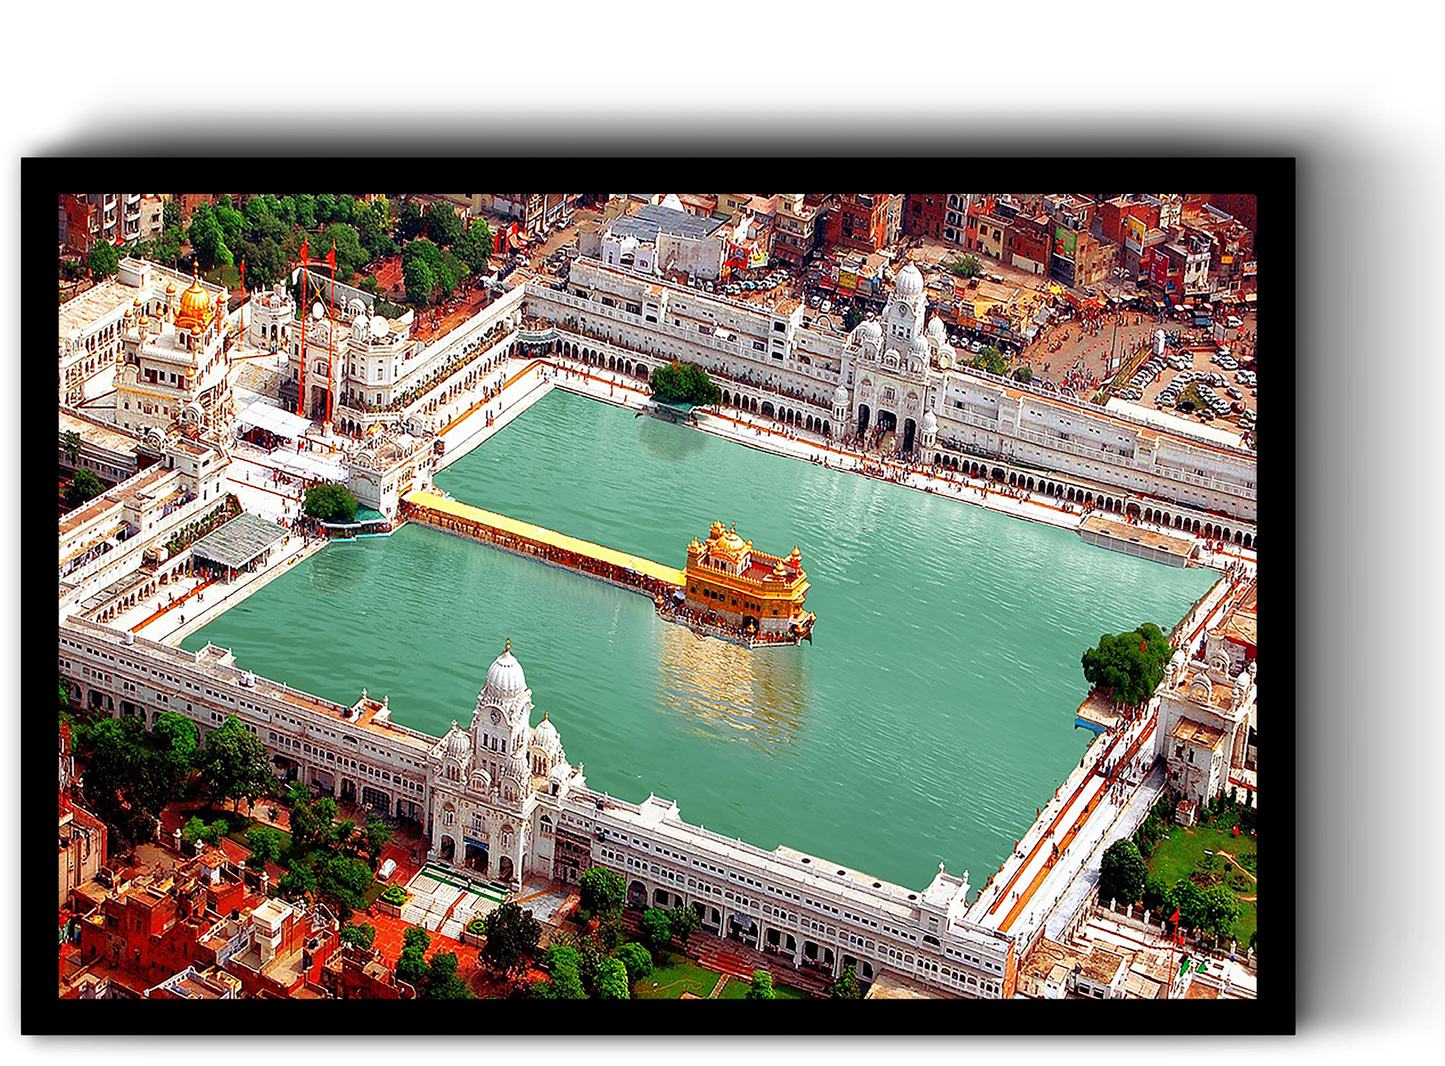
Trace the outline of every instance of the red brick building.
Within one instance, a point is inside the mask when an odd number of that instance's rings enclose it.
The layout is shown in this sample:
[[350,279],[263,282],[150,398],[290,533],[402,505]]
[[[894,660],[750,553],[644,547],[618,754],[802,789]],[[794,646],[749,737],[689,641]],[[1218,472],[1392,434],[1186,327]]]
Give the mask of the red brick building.
[[1095,216],[1099,223],[1098,235],[1105,240],[1122,245],[1129,237],[1129,218],[1137,219],[1144,223],[1146,229],[1159,229],[1160,211],[1159,203],[1152,203],[1146,200],[1120,197],[1098,203]]
[[364,949],[354,945],[344,945],[329,958],[321,976],[321,983],[335,999],[382,999],[399,1000],[416,999],[416,992],[413,987],[397,978],[380,951],[373,949]]
[[1004,243],[1005,260],[1012,266],[1038,274],[1047,274],[1052,245],[1052,227],[1047,215],[1031,216],[1020,214],[1011,223],[1005,236]]
[[902,226],[905,236],[922,236],[937,239],[943,239],[949,194],[906,194]]
[[1257,194],[1211,194],[1207,197],[1209,203],[1232,216],[1254,233],[1257,228]]
[[888,211],[893,194],[839,194],[828,213],[825,240],[827,249],[839,248],[867,252],[877,251],[888,243]]

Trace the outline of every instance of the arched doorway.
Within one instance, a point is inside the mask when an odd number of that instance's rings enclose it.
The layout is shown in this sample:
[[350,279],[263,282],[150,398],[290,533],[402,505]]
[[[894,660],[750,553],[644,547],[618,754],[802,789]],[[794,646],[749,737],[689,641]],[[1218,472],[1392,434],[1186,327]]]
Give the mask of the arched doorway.
[[858,422],[858,434],[860,437],[865,434],[869,426],[871,412],[868,404],[860,404],[858,408],[859,419]]
[[464,853],[464,862],[467,867],[475,869],[482,873],[486,873],[489,866],[489,851],[486,845],[465,840]]
[[629,907],[636,908],[641,908],[645,906],[647,897],[645,886],[639,881],[634,880],[629,884],[627,894],[627,903]]
[[902,454],[911,454],[913,450],[914,437],[916,432],[916,421],[912,418],[907,418],[904,422],[902,449]]
[[450,862],[454,860],[455,856],[455,842],[451,836],[443,836],[441,839],[439,852],[441,860],[445,862]]
[[770,419],[774,417],[774,409],[772,403],[769,401],[764,401],[761,405],[761,416]]
[[504,882],[511,882],[514,878],[514,867],[512,859],[508,856],[504,856],[499,860],[498,874],[500,879]]

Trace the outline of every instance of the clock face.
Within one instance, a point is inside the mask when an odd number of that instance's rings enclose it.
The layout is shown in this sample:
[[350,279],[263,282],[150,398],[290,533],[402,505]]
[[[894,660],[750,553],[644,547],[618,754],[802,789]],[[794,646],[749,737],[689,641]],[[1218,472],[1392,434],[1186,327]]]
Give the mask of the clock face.
[[491,713],[491,720],[493,724],[498,724],[501,720],[501,714],[499,710],[494,709]]

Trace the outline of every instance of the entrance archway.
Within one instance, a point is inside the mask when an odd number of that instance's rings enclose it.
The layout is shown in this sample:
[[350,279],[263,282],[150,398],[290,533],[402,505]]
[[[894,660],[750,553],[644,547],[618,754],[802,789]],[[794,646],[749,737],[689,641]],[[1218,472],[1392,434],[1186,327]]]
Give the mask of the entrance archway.
[[507,856],[503,856],[499,862],[498,873],[500,879],[504,882],[511,882],[514,878],[514,867],[512,859]]
[[453,861],[455,854],[455,841],[449,836],[443,836],[441,840],[439,852],[442,861],[447,862]]
[[902,450],[903,454],[910,454],[913,449],[914,438],[916,431],[916,421],[912,418],[907,418],[904,423]]
[[469,841],[464,844],[464,864],[468,867],[475,869],[482,873],[486,873],[489,866],[489,852],[487,846],[473,843]]
[[867,404],[860,404],[858,408],[859,417],[858,426],[858,435],[861,436],[866,432],[869,426],[871,410]]
[[641,908],[645,906],[647,898],[645,886],[639,881],[634,880],[628,885],[627,900],[628,906],[635,908]]

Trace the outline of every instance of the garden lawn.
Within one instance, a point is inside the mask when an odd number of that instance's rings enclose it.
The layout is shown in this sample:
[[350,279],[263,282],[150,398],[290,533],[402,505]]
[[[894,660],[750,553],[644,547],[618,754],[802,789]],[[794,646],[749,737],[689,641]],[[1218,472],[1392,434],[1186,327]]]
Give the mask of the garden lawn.
[[689,992],[701,998],[708,998],[722,975],[697,965],[689,960],[673,956],[668,965],[656,967],[652,974],[639,980],[634,987],[634,999],[679,999],[684,992]]
[[[1198,869],[1206,850],[1227,852],[1237,858],[1257,853],[1257,840],[1243,833],[1236,839],[1231,833],[1232,823],[1227,824],[1221,819],[1222,830],[1215,825],[1171,826],[1168,838],[1159,842],[1148,860],[1149,871],[1159,874],[1168,887]],[[1234,937],[1242,947],[1247,946],[1257,927],[1257,910],[1255,900],[1239,899],[1240,910],[1234,926]],[[1232,883],[1239,868],[1226,863],[1225,880],[1237,896],[1258,894],[1255,884],[1242,893]]]
[[[751,981],[730,976],[717,998],[722,999],[744,999],[750,987]],[[808,994],[798,990],[775,984],[774,991],[776,999],[812,999]]]

